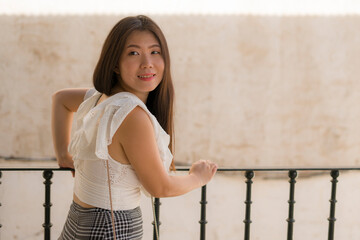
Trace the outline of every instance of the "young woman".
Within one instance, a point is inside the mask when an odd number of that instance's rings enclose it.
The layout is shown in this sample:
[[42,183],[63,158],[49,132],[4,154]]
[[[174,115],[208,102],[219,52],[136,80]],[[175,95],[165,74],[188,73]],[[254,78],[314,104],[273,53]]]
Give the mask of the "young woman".
[[[174,93],[170,70],[170,56],[165,38],[159,27],[147,16],[125,17],[113,27],[105,42],[93,76],[94,89],[66,89],[58,91],[53,95],[52,118],[52,127],[55,152],[60,167],[72,168],[75,179],[73,200],[66,223],[59,239],[114,239],[113,234],[118,239],[142,239],[142,218],[139,206],[141,189],[155,197],[168,197],[181,195],[206,184],[211,180],[217,169],[217,165],[209,161],[201,160],[192,165],[188,175],[182,176],[174,176],[168,175],[169,168],[174,168],[172,152],[173,132],[173,105]],[[76,111],[74,126],[71,135],[72,115]]]

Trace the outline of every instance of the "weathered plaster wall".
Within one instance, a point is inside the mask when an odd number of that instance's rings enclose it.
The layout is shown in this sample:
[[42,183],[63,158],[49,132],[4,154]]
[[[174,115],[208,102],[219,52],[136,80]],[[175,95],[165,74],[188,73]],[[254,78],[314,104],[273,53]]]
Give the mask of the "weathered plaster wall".
[[[360,31],[360,16],[262,16],[240,15],[198,16],[194,15],[162,16],[153,17],[163,29],[169,43],[172,59],[172,68],[176,93],[176,158],[179,163],[189,163],[200,158],[210,158],[225,166],[280,166],[354,165],[360,163],[360,111],[359,107],[360,97]],[[0,156],[10,156],[53,157],[50,128],[50,95],[59,88],[91,86],[91,76],[103,42],[110,29],[122,16],[0,16],[0,118]]]

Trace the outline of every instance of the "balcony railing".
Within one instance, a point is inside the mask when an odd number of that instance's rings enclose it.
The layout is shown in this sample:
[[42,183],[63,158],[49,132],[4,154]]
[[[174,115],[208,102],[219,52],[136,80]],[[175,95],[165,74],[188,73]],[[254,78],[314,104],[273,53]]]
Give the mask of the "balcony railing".
[[[360,168],[354,167],[345,167],[343,168],[254,168],[250,169],[230,168],[222,168],[218,169],[218,172],[243,172],[245,176],[246,190],[244,221],[244,240],[250,240],[251,210],[252,199],[251,194],[251,189],[254,177],[256,172],[288,172],[289,181],[288,218],[286,219],[287,223],[287,240],[292,240],[293,238],[294,219],[295,197],[295,189],[297,173],[300,171],[324,171],[330,173],[331,185],[331,191],[328,224],[328,240],[334,240],[334,235],[335,225],[336,217],[335,219],[336,194],[338,178],[341,171],[347,171],[352,170],[359,171]],[[50,217],[51,206],[52,206],[50,197],[51,195],[51,181],[54,171],[70,171],[70,169],[50,168],[0,168],[0,181],[2,176],[2,171],[39,171],[43,174],[45,190],[44,217],[44,224],[42,225],[44,229],[44,240],[50,240],[50,233],[52,225]],[[207,189],[206,185],[201,188],[200,215],[200,240],[206,240],[206,226],[207,222],[206,217],[206,211],[207,199],[206,197]],[[161,224],[159,220],[160,216],[160,199],[156,198],[154,202],[155,208],[155,215],[157,223],[159,223],[158,228],[159,228]],[[153,221],[153,239],[158,240],[156,234],[155,225]],[[177,171],[188,171],[190,168],[177,168]],[[2,226],[0,225],[0,231]]]

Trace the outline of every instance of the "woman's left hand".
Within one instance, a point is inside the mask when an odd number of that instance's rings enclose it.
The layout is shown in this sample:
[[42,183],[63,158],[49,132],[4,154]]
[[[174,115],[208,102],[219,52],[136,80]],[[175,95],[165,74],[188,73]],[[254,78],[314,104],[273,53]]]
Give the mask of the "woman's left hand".
[[74,169],[71,171],[74,178],[75,175],[74,164],[74,162],[71,155],[69,153],[65,153],[67,154],[64,154],[64,156],[57,156],[57,161],[60,168],[69,168]]

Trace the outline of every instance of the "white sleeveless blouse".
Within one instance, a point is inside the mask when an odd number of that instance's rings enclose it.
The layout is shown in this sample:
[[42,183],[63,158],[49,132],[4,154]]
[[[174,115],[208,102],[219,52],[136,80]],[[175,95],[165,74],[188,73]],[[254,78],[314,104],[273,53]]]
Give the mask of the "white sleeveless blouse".
[[170,137],[163,129],[156,119],[149,111],[144,103],[137,97],[133,94],[128,92],[120,92],[106,99],[95,107],[95,105],[102,94],[93,89],[87,91],[83,101],[75,115],[69,151],[73,158],[76,172],[75,176],[74,193],[82,202],[101,208],[110,209],[110,205],[107,172],[105,160],[108,160],[112,195],[113,210],[127,210],[135,208],[139,206],[142,187],[134,170],[131,165],[122,164],[111,158],[108,152],[108,145],[111,144],[113,136],[125,118],[136,106],[140,106],[149,115],[153,125],[156,139],[161,159],[163,162],[164,168],[168,171],[173,157],[168,147],[170,141]]

